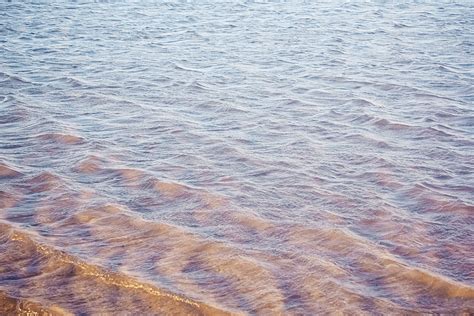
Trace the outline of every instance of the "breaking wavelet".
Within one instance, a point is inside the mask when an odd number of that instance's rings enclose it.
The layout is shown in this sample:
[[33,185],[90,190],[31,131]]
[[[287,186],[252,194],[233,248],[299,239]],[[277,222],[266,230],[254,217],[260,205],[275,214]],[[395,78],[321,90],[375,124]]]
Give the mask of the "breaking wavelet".
[[[60,314],[66,314],[83,313],[89,311],[96,313],[118,313],[131,310],[135,312],[152,313],[182,313],[192,315],[225,315],[229,313],[168,292],[136,280],[129,276],[105,270],[97,266],[92,265],[66,253],[37,242],[27,234],[2,222],[1,226],[2,254],[0,258],[2,265],[2,275],[11,283],[15,283],[18,289],[12,293],[22,299],[34,296],[37,301],[43,301],[43,305],[20,303],[22,310],[36,312],[47,311]],[[2,301],[7,311],[18,312],[18,302],[5,295]],[[91,288],[98,290],[99,295],[90,292]],[[15,308],[9,308],[7,304],[15,304]],[[28,281],[35,278],[35,282]]]

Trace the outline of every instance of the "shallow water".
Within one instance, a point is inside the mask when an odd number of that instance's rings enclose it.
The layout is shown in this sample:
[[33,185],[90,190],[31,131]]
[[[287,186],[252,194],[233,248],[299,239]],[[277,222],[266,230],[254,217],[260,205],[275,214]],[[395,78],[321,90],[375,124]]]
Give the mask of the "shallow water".
[[425,4],[349,3],[344,4],[246,3],[104,3],[73,2],[59,5],[38,3],[0,2],[0,306],[0,313],[49,312],[53,314],[87,314],[129,312],[152,314],[280,314],[291,315],[344,312],[361,314],[431,312],[474,313],[474,57],[474,6],[469,1]]

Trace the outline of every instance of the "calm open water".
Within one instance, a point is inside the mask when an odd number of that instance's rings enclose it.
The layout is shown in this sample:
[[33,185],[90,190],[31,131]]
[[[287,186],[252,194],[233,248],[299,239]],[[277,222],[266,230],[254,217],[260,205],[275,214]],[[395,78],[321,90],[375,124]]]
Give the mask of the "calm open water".
[[42,312],[57,314],[139,313],[146,314],[204,314],[310,315],[331,313],[400,314],[419,312],[474,313],[474,2],[428,2],[294,3],[76,2],[60,3],[0,2],[0,313]]

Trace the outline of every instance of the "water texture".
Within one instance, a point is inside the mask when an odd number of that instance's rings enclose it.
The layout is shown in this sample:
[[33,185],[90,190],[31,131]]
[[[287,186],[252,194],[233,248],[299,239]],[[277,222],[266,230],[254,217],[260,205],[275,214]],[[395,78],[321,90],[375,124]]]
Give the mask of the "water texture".
[[314,2],[310,3],[148,2],[0,2],[0,313],[103,314],[127,313],[209,315],[242,314],[275,315],[353,314],[474,313],[474,2]]

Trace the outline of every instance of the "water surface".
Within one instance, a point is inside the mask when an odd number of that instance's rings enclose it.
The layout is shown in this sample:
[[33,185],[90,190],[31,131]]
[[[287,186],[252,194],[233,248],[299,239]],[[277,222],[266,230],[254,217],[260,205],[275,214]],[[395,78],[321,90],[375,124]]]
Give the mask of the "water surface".
[[145,314],[208,314],[309,315],[341,312],[361,314],[383,313],[404,314],[417,312],[474,313],[474,55],[474,7],[471,1],[396,4],[386,3],[195,3],[105,2],[54,3],[0,2],[0,306],[0,313],[46,310],[54,314],[140,313]]

